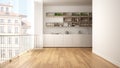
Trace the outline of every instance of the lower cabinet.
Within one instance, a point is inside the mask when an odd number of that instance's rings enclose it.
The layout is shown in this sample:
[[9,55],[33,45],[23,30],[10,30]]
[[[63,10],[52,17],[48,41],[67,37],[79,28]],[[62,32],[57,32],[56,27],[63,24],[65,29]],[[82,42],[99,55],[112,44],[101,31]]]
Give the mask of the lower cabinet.
[[44,37],[44,47],[92,47],[92,35],[86,34],[45,34]]
[[92,47],[92,35],[86,35],[88,34],[84,35],[74,35],[72,36],[73,44],[74,46],[79,47]]

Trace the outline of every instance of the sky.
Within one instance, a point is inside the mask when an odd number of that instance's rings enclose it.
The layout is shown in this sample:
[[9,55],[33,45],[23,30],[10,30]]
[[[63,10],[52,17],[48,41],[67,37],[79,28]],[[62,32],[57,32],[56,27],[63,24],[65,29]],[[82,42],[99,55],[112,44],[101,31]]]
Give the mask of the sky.
[[27,6],[28,8],[27,4],[28,5],[27,1],[29,0],[0,0],[0,3],[9,4],[10,2],[13,6],[13,11],[18,13],[27,14]]
[[7,4],[11,3],[13,6],[13,10],[11,10],[17,13],[24,14],[22,15],[27,15],[27,19],[31,24],[32,27],[31,28],[28,32],[28,33],[32,33],[33,35],[34,31],[34,0],[0,0],[0,3]]

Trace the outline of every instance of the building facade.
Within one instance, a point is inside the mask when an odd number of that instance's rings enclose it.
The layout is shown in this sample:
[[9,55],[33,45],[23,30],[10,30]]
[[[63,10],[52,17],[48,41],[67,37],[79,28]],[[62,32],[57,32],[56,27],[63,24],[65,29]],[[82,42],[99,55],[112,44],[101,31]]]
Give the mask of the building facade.
[[[25,17],[27,16],[16,13],[12,11],[13,6],[9,4],[0,4],[0,61],[4,61],[9,59],[17,55],[18,54],[19,54],[20,45],[22,41],[21,39],[22,35],[25,35],[27,30],[29,28],[24,28],[24,29],[22,28],[26,26],[27,27],[29,26],[25,25],[26,24],[25,21],[23,25],[23,19],[27,18]],[[26,31],[24,31],[25,29]]]

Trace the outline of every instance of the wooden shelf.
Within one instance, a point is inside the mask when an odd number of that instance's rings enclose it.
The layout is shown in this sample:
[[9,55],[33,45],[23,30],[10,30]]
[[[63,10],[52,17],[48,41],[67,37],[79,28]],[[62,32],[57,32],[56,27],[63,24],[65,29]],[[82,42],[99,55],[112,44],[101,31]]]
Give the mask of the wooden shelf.
[[93,17],[91,16],[45,16],[48,17]]
[[[62,24],[57,22],[56,23],[52,23],[51,25],[54,25],[51,27],[65,27],[63,26],[69,27],[73,27],[77,26],[82,27],[92,27],[92,13],[90,12],[48,12],[50,13],[46,13],[46,17],[62,17],[63,19],[63,23]],[[47,24],[49,23],[45,23]],[[65,24],[66,24],[66,25],[65,26]],[[46,25],[46,26],[47,26],[48,25]],[[50,24],[49,24],[49,25],[50,25]]]

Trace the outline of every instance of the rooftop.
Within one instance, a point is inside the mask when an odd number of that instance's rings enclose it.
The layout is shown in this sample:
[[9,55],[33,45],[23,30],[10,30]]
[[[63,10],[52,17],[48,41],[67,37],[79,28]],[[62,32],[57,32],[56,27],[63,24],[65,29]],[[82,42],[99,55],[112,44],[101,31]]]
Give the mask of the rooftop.
[[12,5],[8,4],[4,4],[0,3],[0,6],[4,6],[13,7]]
[[28,16],[24,15],[12,12],[0,12],[0,16],[9,16],[22,17],[26,17]]
[[28,20],[24,20],[20,23],[22,23],[22,29],[28,29],[32,26],[30,26],[30,22],[26,21]]

